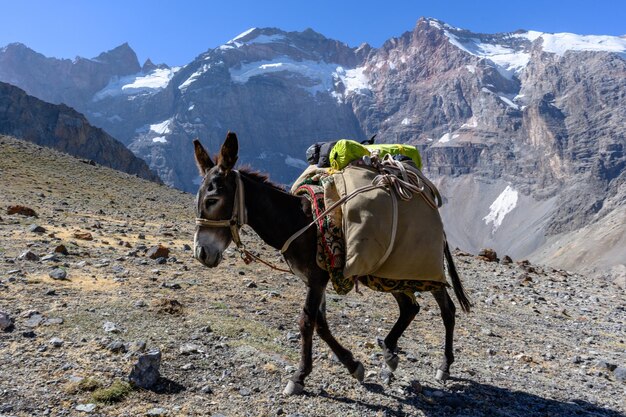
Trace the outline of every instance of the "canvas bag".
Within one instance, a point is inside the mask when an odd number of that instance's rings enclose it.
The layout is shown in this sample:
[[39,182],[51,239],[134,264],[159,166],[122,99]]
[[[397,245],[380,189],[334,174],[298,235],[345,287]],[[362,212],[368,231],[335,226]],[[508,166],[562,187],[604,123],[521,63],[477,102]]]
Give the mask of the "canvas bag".
[[[387,250],[390,240],[393,219],[392,214],[392,203],[390,191],[386,189],[377,189],[362,193],[345,203],[341,209],[342,222],[346,243],[346,257],[344,275],[348,277],[370,275],[389,279],[437,281],[445,283],[443,252],[445,239],[442,221],[437,209],[432,208],[421,196],[415,194],[410,201],[403,201],[398,198],[398,222],[397,233],[392,251],[384,263],[374,270],[377,264]],[[328,208],[334,199],[343,197],[359,187],[370,185],[378,172],[371,168],[349,165],[342,171],[332,175],[336,192],[327,202]],[[431,192],[427,186],[423,192]],[[435,193],[429,196],[434,199]]]

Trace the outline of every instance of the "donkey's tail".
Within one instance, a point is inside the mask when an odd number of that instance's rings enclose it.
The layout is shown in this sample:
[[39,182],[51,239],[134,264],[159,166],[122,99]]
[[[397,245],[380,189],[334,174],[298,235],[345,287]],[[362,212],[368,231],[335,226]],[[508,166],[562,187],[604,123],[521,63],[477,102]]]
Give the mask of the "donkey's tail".
[[465,292],[465,290],[459,276],[452,257],[448,244],[447,240],[445,240],[444,252],[448,267],[448,272],[450,276],[452,283],[453,289],[456,297],[460,304],[463,311],[469,313],[472,305]]

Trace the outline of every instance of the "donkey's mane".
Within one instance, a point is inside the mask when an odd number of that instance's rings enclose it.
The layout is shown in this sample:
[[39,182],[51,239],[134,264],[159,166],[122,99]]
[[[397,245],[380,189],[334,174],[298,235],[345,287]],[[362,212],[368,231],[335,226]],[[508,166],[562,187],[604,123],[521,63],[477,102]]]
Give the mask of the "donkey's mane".
[[239,171],[249,178],[257,182],[271,187],[282,192],[287,192],[284,186],[276,184],[269,179],[269,175],[255,170],[249,166],[245,166],[240,168],[239,167]]

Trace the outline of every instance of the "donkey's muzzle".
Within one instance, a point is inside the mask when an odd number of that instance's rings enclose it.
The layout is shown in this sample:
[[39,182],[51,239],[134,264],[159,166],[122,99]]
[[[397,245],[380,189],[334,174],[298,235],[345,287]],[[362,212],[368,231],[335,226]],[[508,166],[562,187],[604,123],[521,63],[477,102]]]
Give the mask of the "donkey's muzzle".
[[220,252],[210,251],[205,248],[206,247],[200,246],[196,246],[194,252],[195,258],[199,261],[204,265],[211,268],[218,266],[222,259],[222,255]]

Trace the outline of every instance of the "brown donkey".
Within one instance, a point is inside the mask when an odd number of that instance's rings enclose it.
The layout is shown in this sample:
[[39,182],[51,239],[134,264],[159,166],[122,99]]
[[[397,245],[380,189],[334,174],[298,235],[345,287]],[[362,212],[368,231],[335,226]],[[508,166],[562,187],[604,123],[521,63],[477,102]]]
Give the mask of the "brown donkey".
[[[278,249],[296,232],[312,221],[312,212],[307,198],[292,195],[268,182],[266,178],[255,173],[233,169],[238,158],[238,141],[235,133],[229,132],[217,158],[215,164],[198,140],[194,141],[196,162],[203,180],[197,194],[196,229],[194,239],[194,257],[207,267],[216,267],[222,259],[223,252],[233,240],[239,245],[239,228],[246,223],[269,245]],[[363,363],[354,359],[352,353],[341,345],[330,332],[326,317],[325,289],[329,281],[329,274],[320,268],[316,263],[317,235],[315,228],[310,228],[295,240],[283,255],[292,272],[304,281],[307,289],[305,302],[299,321],[301,336],[301,357],[299,366],[284,390],[284,394],[300,394],[304,389],[304,381],[312,369],[312,339],[314,330],[328,345],[354,378],[362,383],[364,376]],[[419,306],[405,293],[392,292],[400,310],[399,318],[381,345],[386,363],[392,371],[398,366],[397,341],[419,311]],[[444,380],[449,377],[449,367],[454,362],[453,347],[453,335],[455,323],[455,306],[443,285],[431,291],[440,308],[445,330],[444,359],[437,372],[437,379]],[[470,303],[465,294],[453,262],[447,243],[444,250],[454,291],[463,309],[469,311]]]

